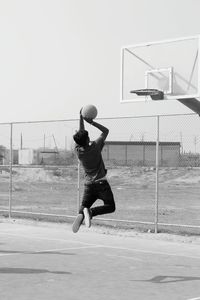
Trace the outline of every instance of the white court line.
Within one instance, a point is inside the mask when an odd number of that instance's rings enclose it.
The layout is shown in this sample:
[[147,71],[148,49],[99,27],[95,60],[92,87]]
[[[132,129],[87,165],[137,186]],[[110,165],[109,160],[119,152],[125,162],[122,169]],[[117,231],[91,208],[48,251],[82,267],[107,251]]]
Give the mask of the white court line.
[[121,250],[129,251],[134,252],[150,254],[157,255],[163,255],[168,256],[181,257],[193,259],[200,259],[200,256],[186,255],[179,254],[175,253],[170,253],[157,251],[153,251],[140,249],[124,247],[110,246],[100,244],[88,243],[80,241],[76,241],[67,239],[68,240],[62,239],[52,239],[38,236],[34,236],[28,235],[30,236],[18,234],[13,234],[4,232],[0,232],[0,234],[14,236],[18,237],[22,237],[26,238],[43,240],[54,241],[60,241],[69,243],[78,243],[89,246],[95,246],[99,248],[105,248]]
[[13,253],[5,253],[1,254],[0,252],[0,256],[7,256],[24,255],[37,254],[44,253],[48,253],[56,251],[60,251],[77,250],[85,249],[96,248],[100,246],[83,246],[81,247],[77,247],[63,248],[49,249],[45,250],[31,251],[27,251],[27,252],[25,251]]
[[105,256],[113,257],[117,257],[122,258],[129,259],[137,261],[143,261],[143,260],[138,258],[127,256],[119,255],[115,255],[105,254]]
[[153,254],[158,255],[156,254],[160,255],[171,256],[180,257],[196,259],[200,259],[200,256],[181,255],[180,254],[172,253],[163,252],[157,251],[152,251],[140,249],[133,248],[119,247],[109,246],[103,245],[101,246],[105,248],[116,249],[130,251],[142,253]]
[[67,239],[49,238],[38,236],[34,236],[28,235],[30,236],[19,234],[10,233],[4,232],[0,232],[0,235],[7,235],[11,236],[20,237],[31,239],[44,240],[48,241],[65,242],[70,243],[68,242],[73,243],[80,243],[86,245],[95,245],[97,244],[92,244],[80,241],[78,241]]
[[200,297],[196,297],[198,298],[192,298],[186,300],[200,300]]

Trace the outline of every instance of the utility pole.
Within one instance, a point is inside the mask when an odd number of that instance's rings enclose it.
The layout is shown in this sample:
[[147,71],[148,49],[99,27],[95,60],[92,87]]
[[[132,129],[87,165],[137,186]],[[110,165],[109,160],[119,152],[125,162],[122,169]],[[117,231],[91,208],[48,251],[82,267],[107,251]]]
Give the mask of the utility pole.
[[65,136],[65,152],[67,152],[67,136]]
[[196,155],[196,150],[197,140],[197,136],[194,136],[194,145],[195,153]]
[[135,135],[131,134],[129,140],[130,142],[134,136]]
[[44,133],[43,147],[45,151],[45,146],[46,148],[45,144],[45,140],[46,138]]
[[183,139],[182,132],[180,132],[180,140],[181,150],[181,154],[183,154]]
[[54,135],[52,135],[53,137],[54,142],[57,153],[58,151],[59,153],[58,149]]
[[22,151],[23,147],[23,139],[22,134],[21,132],[20,143],[20,148]]

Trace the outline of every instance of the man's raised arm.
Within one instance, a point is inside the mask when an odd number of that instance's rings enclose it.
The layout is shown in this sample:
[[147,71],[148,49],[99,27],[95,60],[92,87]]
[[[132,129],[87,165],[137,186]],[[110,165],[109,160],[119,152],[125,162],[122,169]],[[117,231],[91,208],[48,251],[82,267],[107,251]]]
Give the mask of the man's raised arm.
[[85,117],[86,122],[90,123],[91,125],[97,128],[101,131],[102,131],[101,137],[105,140],[109,132],[109,129],[102,125],[90,119],[86,119]]
[[80,111],[79,127],[79,130],[85,130],[84,124],[84,120],[81,112],[82,112],[82,108]]

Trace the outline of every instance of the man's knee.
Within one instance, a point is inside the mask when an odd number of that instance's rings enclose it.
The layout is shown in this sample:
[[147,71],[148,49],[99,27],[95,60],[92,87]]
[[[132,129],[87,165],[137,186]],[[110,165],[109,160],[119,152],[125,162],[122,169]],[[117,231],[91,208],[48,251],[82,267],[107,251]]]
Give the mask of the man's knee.
[[110,212],[111,213],[115,212],[116,208],[115,202],[114,204],[113,202],[110,206],[109,204]]
[[79,209],[79,214],[83,214],[83,212],[84,206],[81,205]]

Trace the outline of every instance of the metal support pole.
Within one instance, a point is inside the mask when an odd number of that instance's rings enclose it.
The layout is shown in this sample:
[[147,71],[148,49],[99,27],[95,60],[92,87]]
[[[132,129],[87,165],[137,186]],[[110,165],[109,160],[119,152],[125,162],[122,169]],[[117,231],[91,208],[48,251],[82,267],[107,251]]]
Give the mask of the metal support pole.
[[159,194],[159,130],[160,132],[159,125],[159,116],[157,116],[157,131],[156,148],[156,180],[155,197],[155,233],[159,232],[158,231],[158,210]]
[[11,218],[12,212],[12,175],[13,159],[13,144],[12,142],[13,138],[12,134],[13,136],[13,125],[11,122],[10,127],[10,174],[9,191],[9,218]]
[[80,204],[80,162],[78,159],[78,172],[77,187],[77,212],[79,212]]

